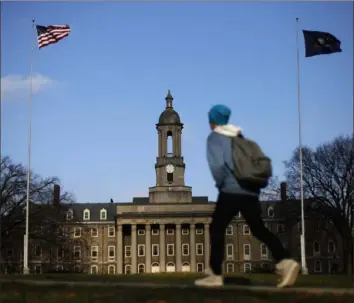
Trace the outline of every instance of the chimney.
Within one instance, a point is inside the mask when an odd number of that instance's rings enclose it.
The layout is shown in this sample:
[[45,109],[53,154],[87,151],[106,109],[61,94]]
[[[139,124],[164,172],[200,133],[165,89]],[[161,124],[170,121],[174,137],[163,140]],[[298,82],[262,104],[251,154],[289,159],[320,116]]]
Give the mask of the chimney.
[[281,182],[280,185],[280,193],[281,201],[286,201],[287,199],[287,186],[286,182]]
[[53,205],[57,207],[59,206],[60,202],[60,185],[56,184],[54,184],[53,197]]

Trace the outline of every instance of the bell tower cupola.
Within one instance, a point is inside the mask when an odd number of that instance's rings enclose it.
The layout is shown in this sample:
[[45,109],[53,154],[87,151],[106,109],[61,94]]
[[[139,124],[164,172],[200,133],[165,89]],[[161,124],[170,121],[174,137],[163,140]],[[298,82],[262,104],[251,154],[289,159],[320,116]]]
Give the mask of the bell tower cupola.
[[165,109],[160,115],[159,120],[156,126],[158,137],[158,152],[155,165],[156,177],[156,186],[149,188],[149,199],[150,203],[190,203],[192,200],[192,196],[191,187],[185,186],[185,164],[182,155],[182,133],[183,125],[181,122],[179,114],[173,109],[173,98],[171,93],[169,90],[166,99],[166,105]]

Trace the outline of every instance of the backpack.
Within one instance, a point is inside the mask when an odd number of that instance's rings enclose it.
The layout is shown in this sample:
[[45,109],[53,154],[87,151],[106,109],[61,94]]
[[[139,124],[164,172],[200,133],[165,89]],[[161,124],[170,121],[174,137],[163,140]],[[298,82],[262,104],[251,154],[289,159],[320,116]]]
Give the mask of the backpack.
[[242,188],[260,193],[260,189],[265,188],[268,184],[269,180],[272,175],[272,170],[271,159],[267,157],[257,143],[245,138],[241,135],[231,138],[232,150],[232,156],[234,165],[233,174]]

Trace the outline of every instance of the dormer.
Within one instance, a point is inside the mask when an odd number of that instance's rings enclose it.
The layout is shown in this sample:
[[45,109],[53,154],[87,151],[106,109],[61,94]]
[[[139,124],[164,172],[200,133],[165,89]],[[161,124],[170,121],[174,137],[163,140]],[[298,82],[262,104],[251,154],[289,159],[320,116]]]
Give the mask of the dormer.
[[100,220],[107,220],[107,210],[103,208],[103,209],[100,210]]
[[71,209],[69,209],[66,214],[66,219],[68,220],[72,220],[73,218],[73,210]]
[[90,210],[89,209],[85,209],[83,212],[83,220],[88,221],[86,220],[90,220]]
[[271,206],[269,206],[267,210],[267,214],[269,218],[273,218],[275,214],[274,208]]

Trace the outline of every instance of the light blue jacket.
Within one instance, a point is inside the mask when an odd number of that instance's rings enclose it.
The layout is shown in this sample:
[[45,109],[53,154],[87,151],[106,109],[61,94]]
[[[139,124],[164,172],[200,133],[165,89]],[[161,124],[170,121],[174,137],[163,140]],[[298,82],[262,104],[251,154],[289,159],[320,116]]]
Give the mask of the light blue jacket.
[[236,136],[241,133],[241,129],[232,125],[224,125],[222,126],[218,126],[209,134],[207,141],[207,159],[211,172],[216,184],[216,186],[220,192],[235,194],[240,194],[258,196],[258,194],[244,189],[239,185],[232,172],[234,166],[232,156],[231,138]]

